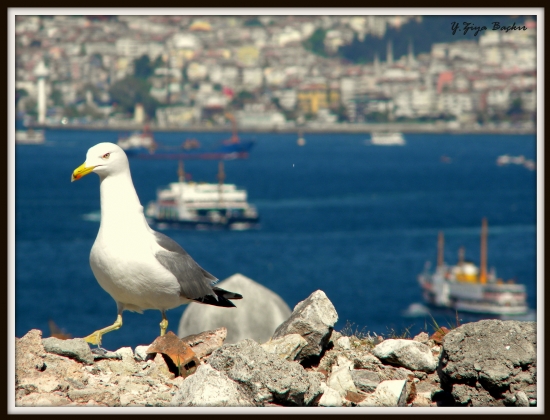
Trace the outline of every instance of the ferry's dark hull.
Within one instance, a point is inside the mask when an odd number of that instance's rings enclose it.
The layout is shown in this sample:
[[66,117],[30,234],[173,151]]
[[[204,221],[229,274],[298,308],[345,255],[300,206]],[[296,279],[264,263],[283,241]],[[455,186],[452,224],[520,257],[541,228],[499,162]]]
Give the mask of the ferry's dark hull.
[[154,217],[150,220],[159,227],[195,230],[246,230],[259,228],[259,217],[254,218],[237,216],[235,217],[223,218],[219,220],[213,220],[207,217],[200,217],[196,219],[178,219],[158,218]]
[[143,159],[187,160],[221,160],[244,159],[248,158],[251,150],[255,143],[254,141],[242,141],[242,142],[231,144],[222,144],[215,148],[210,150],[198,148],[199,149],[186,150],[160,147],[153,151],[143,148],[136,148],[124,150],[129,157]]

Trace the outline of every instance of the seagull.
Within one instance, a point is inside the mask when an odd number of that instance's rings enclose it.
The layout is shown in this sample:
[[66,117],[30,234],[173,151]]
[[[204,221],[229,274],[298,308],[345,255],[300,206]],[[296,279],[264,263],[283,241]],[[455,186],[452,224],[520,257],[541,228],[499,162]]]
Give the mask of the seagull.
[[194,301],[201,303],[222,307],[236,307],[229,299],[242,299],[242,295],[224,290],[213,285],[219,280],[204,269],[177,243],[169,237],[150,228],[145,218],[144,213],[132,181],[128,159],[124,151],[116,144],[106,142],[97,144],[88,150],[85,162],[72,172],[71,183],[93,172],[99,175],[100,181],[101,218],[99,230],[90,254],[90,265],[94,275],[100,285],[117,303],[117,320],[111,325],[98,330],[84,338],[87,343],[100,346],[103,334],[119,329],[122,325],[122,311],[127,310],[141,313],[147,309],[156,309],[161,311],[160,336],[165,335],[168,325],[166,311]]

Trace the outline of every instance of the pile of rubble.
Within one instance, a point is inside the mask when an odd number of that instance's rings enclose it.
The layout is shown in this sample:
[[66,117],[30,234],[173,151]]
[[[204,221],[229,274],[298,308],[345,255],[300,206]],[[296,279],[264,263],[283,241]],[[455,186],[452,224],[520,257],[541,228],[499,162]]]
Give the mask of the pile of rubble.
[[55,338],[42,339],[40,330],[32,330],[16,341],[15,368],[16,406],[185,406],[190,407],[247,406],[331,406],[342,407],[517,406],[537,406],[536,373],[536,322],[486,320],[463,325],[440,336],[422,333],[412,339],[383,339],[379,337],[344,336],[333,329],[339,317],[324,292],[318,290],[297,305],[289,318],[279,326],[270,340],[262,344],[248,338],[233,344],[222,344],[228,331],[224,328],[180,339],[171,333],[159,338],[150,346],[120,349],[115,352],[93,352],[82,339],[62,340]]

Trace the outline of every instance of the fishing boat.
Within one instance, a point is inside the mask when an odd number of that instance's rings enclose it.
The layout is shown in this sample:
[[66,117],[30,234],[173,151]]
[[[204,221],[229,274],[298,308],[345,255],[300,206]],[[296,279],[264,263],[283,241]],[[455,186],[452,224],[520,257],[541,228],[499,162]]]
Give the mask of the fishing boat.
[[219,161],[218,183],[199,183],[187,181],[182,161],[180,161],[178,171],[179,180],[170,184],[165,188],[157,190],[157,199],[147,205],[146,216],[161,228],[170,227],[188,228],[201,230],[218,229],[245,230],[259,227],[259,216],[255,207],[247,202],[247,190],[237,188],[234,184],[226,184],[223,162]]
[[428,305],[438,307],[445,307],[465,312],[482,314],[508,316],[523,315],[527,314],[529,310],[526,300],[526,290],[525,285],[516,283],[512,280],[504,281],[496,276],[495,270],[487,271],[487,219],[482,220],[480,265],[479,269],[473,262],[464,260],[464,248],[460,248],[458,262],[455,266],[445,264],[443,257],[444,241],[443,233],[439,232],[437,265],[434,272],[430,272],[430,264],[427,262],[424,272],[417,277],[423,292],[423,298]]
[[33,130],[31,127],[27,130],[16,130],[15,135],[15,139],[16,143],[21,144],[43,144],[45,141],[45,135],[44,130]]
[[374,145],[381,145],[385,146],[396,145],[405,145],[405,140],[403,134],[399,132],[371,132],[371,138],[369,144]]
[[178,146],[163,145],[156,141],[147,127],[141,132],[134,133],[130,136],[118,139],[118,145],[125,150],[126,154],[131,158],[146,159],[189,160],[223,160],[244,159],[248,158],[255,141],[251,140],[242,141],[237,134],[236,122],[233,117],[232,122],[232,136],[229,138],[211,147],[203,147],[197,139],[191,138],[186,139]]
[[298,135],[297,144],[299,146],[304,146],[306,143],[306,141],[303,135],[303,131],[301,129],[298,131]]

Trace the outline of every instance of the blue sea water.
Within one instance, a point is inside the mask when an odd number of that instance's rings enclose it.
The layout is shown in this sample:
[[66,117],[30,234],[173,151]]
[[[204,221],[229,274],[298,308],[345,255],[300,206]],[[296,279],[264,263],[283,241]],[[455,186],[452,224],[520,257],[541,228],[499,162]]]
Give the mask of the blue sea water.
[[[532,135],[489,135],[407,134],[405,147],[366,146],[364,134],[307,134],[307,145],[298,147],[295,134],[241,134],[241,138],[255,137],[256,144],[248,160],[225,161],[226,181],[248,189],[249,201],[257,206],[262,221],[259,231],[163,231],[183,246],[201,266],[222,280],[239,272],[278,293],[292,307],[318,289],[324,290],[339,314],[338,331],[350,323],[354,329],[382,334],[433,331],[433,324],[456,325],[455,312],[432,311],[428,316],[406,317],[408,305],[422,301],[421,291],[416,278],[428,260],[435,264],[437,236],[440,229],[445,235],[445,261],[455,264],[459,246],[465,246],[467,259],[479,262],[480,227],[483,216],[489,220],[488,262],[504,280],[513,278],[527,286],[529,306],[536,309],[536,173],[518,165],[496,166],[496,158],[501,154],[520,155],[536,160],[536,137]],[[110,131],[47,130],[45,146],[17,145],[15,151],[15,331],[17,338],[36,327],[49,336],[48,319],[76,338],[111,324],[116,318],[116,302],[97,284],[89,265],[89,253],[98,231],[99,179],[93,174],[71,184],[70,173],[85,160],[86,150],[98,142],[117,140],[118,133]],[[125,312],[123,328],[104,337],[102,346],[108,349],[151,343],[159,333],[160,312],[147,310],[142,314]],[[177,161],[132,159],[130,163],[135,186],[143,205],[154,199],[157,189],[177,179]],[[176,146],[189,137],[197,138],[204,146],[212,145],[229,136],[223,133],[155,133],[158,142]],[[185,161],[185,169],[197,181],[216,182],[217,161]],[[169,329],[176,332],[184,306],[168,312]],[[464,314],[458,314],[463,323],[472,319]],[[449,156],[450,163],[441,162],[441,156]]]

